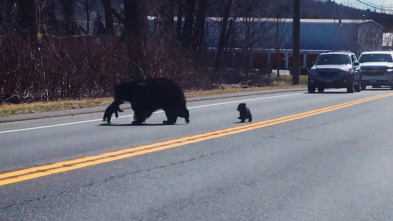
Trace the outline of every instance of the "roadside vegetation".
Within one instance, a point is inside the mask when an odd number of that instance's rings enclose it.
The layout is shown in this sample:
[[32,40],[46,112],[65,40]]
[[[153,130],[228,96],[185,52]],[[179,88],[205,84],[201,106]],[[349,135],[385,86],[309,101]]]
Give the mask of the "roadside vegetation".
[[[276,29],[265,22],[255,23],[254,18],[260,17],[271,18],[292,16],[288,7],[284,8],[291,0],[283,0],[280,5],[275,1],[250,0],[244,1],[237,0],[219,1],[208,0],[190,1],[177,0],[163,1],[151,1],[137,0],[132,2],[124,0],[113,1],[105,0],[78,0],[60,1],[52,0],[20,1],[14,0],[0,1],[0,89],[0,117],[10,115],[74,109],[108,105],[112,99],[114,86],[121,82],[159,77],[172,79],[184,89],[187,97],[206,96],[230,93],[298,87],[293,79],[299,79],[298,71],[292,71],[293,77],[273,73],[272,70],[284,69],[284,60],[277,54],[272,54],[270,60],[257,53],[260,48],[257,43],[257,39],[263,39],[268,43],[278,39],[270,39],[268,33]],[[221,18],[208,30],[204,30],[210,16]],[[215,40],[209,39],[205,33],[214,32]],[[245,23],[234,22],[237,17],[244,18]],[[300,87],[304,84],[305,76],[300,76]],[[207,42],[214,42],[213,47],[208,47]]]
[[[214,2],[210,0],[192,1],[145,1],[141,0],[131,1],[85,0],[56,1],[52,0],[21,1],[11,0],[0,3],[0,103],[29,103],[92,99],[102,97],[111,97],[114,86],[120,82],[159,77],[171,79],[178,83],[185,91],[210,90],[218,89],[220,84],[239,84],[251,87],[276,86],[271,71],[277,69],[272,62],[268,63],[268,58],[258,55],[256,39],[266,38],[266,42],[273,40],[265,34],[274,29],[263,22],[254,28],[252,18],[261,16],[271,18],[273,9],[277,10],[283,8],[272,1],[243,1],[235,0]],[[221,17],[225,20],[214,23],[210,30],[204,30],[210,16]],[[235,17],[247,18],[247,23],[232,22]],[[222,13],[211,14],[218,8],[226,8]],[[214,33],[214,39],[209,39],[205,33]],[[278,59],[280,69],[284,68],[282,59]],[[272,53],[270,61],[277,61]],[[213,48],[209,46],[208,42],[214,42]],[[238,50],[235,54],[232,49]]]

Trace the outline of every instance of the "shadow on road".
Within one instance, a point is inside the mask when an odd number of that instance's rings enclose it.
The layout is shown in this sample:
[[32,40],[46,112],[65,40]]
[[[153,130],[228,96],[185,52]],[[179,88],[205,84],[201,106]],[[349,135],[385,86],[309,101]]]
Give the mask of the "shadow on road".
[[128,124],[124,124],[108,123],[102,123],[97,126],[100,126],[128,126],[135,127],[152,126],[169,126],[184,125],[188,125],[184,123],[178,124],[169,125],[165,124],[152,124],[146,123],[139,125],[134,125],[130,123]]
[[391,91],[390,87],[388,88],[370,88],[362,91],[371,91],[373,92],[378,91],[376,92],[381,91]]
[[304,94],[316,95],[327,94],[346,94],[349,92],[343,91],[327,91],[326,93],[326,91],[321,93],[319,92],[312,93],[306,92]]

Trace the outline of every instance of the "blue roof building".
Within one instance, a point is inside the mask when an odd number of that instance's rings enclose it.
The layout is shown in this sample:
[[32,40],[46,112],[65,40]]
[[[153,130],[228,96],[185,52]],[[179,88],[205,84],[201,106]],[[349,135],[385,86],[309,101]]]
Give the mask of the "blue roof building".
[[[383,27],[372,20],[350,20],[328,19],[301,19],[300,24],[300,50],[349,50],[359,55],[362,51],[377,50],[382,50]],[[229,48],[246,48],[250,46],[255,49],[292,49],[292,19],[256,18],[234,18],[232,21],[232,31],[227,46]],[[206,25],[206,39],[208,47],[216,47],[219,35],[221,18],[208,18]]]

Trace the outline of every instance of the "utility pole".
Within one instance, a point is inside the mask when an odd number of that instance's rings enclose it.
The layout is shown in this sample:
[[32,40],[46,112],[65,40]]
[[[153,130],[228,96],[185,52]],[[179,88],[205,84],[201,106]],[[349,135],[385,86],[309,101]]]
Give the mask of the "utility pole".
[[293,0],[293,51],[293,64],[292,68],[293,73],[292,78],[292,85],[298,85],[299,83],[299,74],[300,46],[300,0]]

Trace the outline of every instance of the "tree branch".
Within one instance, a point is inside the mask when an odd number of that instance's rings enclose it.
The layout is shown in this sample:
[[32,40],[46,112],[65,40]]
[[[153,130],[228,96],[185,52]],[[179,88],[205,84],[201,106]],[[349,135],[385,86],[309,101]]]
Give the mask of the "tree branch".
[[116,10],[112,8],[113,15],[122,23],[124,24],[125,20]]

